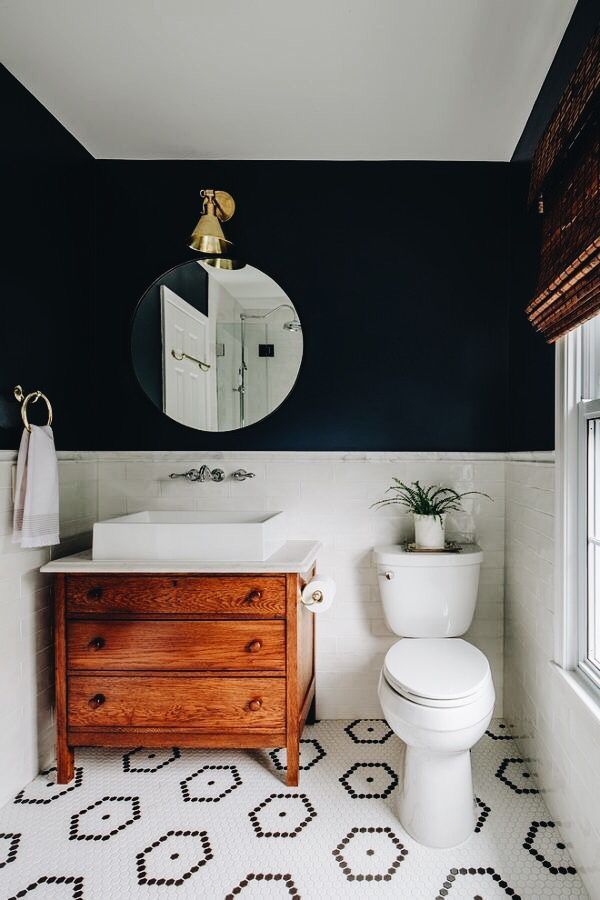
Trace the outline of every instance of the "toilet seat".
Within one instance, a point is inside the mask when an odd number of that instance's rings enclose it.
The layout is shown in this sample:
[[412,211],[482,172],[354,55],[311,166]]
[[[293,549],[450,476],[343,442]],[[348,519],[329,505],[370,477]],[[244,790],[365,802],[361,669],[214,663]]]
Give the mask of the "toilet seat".
[[405,638],[393,645],[386,655],[383,668],[383,674],[390,687],[404,698],[418,705],[441,708],[455,708],[469,705],[477,700],[487,689],[492,679],[488,660],[480,650],[460,638]]

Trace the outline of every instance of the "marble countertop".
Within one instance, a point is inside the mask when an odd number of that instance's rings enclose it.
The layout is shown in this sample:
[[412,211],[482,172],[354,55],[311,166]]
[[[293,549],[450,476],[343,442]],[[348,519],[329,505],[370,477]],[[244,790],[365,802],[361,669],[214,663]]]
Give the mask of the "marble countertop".
[[320,542],[308,541],[288,541],[267,560],[237,562],[233,561],[217,562],[190,560],[93,560],[91,548],[82,552],[50,561],[41,568],[41,572],[56,573],[238,573],[304,573],[311,567],[321,546]]

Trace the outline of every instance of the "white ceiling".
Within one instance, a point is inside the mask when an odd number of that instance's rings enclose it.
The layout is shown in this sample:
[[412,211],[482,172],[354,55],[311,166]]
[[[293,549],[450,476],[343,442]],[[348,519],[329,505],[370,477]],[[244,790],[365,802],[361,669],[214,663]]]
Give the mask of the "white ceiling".
[[220,283],[235,299],[241,306],[247,309],[272,309],[281,303],[288,303],[292,305],[288,297],[282,289],[270,276],[247,263],[242,269],[232,270],[215,269],[198,259],[198,264],[207,271],[209,277]]
[[6,66],[97,158],[174,159],[350,159],[507,160],[511,157],[577,0],[212,0],[0,0],[0,57]]

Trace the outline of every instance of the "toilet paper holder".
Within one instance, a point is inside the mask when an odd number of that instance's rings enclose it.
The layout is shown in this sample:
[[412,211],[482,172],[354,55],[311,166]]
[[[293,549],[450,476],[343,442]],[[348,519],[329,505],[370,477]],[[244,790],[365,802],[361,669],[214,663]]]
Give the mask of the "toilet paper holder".
[[323,602],[324,598],[323,592],[321,590],[317,589],[308,597],[301,596],[301,602],[306,606],[311,606]]

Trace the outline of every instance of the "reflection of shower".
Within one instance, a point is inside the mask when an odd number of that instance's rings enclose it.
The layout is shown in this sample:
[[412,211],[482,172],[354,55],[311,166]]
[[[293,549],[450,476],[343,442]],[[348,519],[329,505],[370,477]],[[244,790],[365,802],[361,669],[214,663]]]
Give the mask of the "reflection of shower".
[[267,318],[274,313],[281,309],[289,309],[293,314],[293,319],[283,324],[283,330],[295,333],[301,332],[302,328],[294,307],[289,304],[282,304],[263,314],[250,314],[240,313],[241,331],[241,362],[239,371],[240,379],[239,387],[234,389],[239,393],[240,409],[240,427],[245,427],[245,405],[246,375],[247,367],[245,357],[246,353],[245,334],[245,323],[247,319],[258,320],[262,320]]

